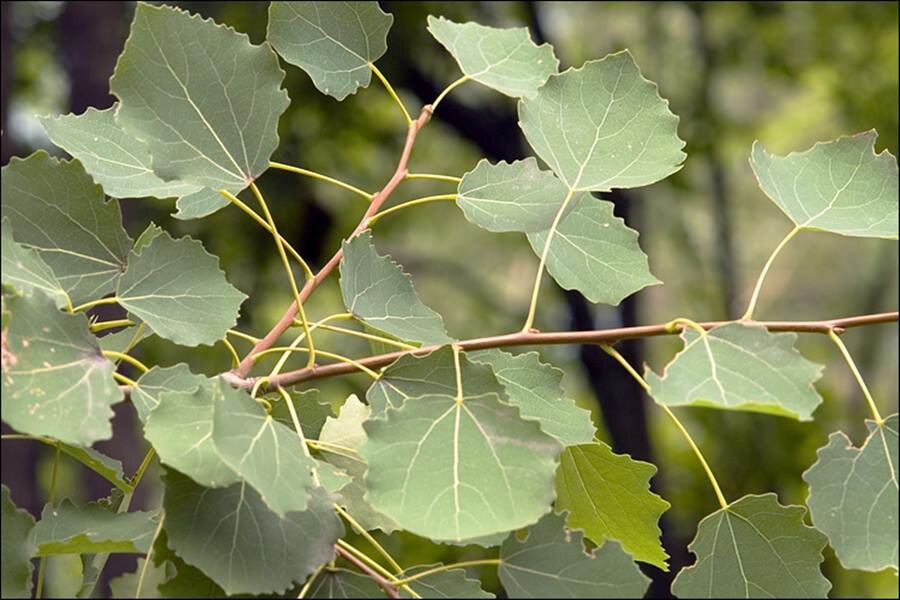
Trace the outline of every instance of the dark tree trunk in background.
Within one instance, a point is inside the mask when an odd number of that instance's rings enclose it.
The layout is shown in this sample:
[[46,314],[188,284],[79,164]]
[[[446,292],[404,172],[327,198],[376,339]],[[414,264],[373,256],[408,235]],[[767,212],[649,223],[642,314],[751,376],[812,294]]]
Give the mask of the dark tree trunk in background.
[[1,2],[0,7],[0,54],[2,65],[0,69],[0,112],[0,129],[3,133],[0,142],[0,164],[6,165],[13,153],[12,145],[7,134],[8,116],[8,108],[12,83],[14,79],[14,62],[11,34],[11,2]]

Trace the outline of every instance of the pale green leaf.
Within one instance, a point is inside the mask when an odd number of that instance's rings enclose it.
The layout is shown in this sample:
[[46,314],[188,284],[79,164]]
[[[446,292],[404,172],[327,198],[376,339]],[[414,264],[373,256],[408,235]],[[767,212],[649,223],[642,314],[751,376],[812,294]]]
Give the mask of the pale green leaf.
[[370,576],[343,568],[329,568],[322,571],[318,576],[308,592],[307,597],[317,599],[343,599],[366,598],[384,598],[384,591]]
[[108,109],[100,110],[90,107],[81,115],[67,114],[55,118],[47,117],[40,118],[41,124],[52,142],[80,161],[84,168],[103,189],[106,194],[115,198],[136,198],[147,197],[166,198],[186,195],[198,191],[198,186],[178,181],[165,181],[155,174],[151,166],[151,157],[145,143],[126,133],[117,125],[114,115],[119,106],[115,104]]
[[2,555],[0,555],[0,582],[3,598],[31,598],[33,564],[30,559],[36,555],[37,549],[31,538],[31,532],[35,523],[34,519],[27,511],[17,508],[10,498],[10,490],[4,484],[0,489],[0,511],[2,538]]
[[200,242],[187,237],[176,240],[164,232],[138,252],[132,252],[129,256],[128,268],[119,280],[116,294],[119,304],[141,319],[158,335],[181,345],[194,346],[201,344],[211,344],[224,337],[228,329],[236,325],[240,306],[247,296],[229,284],[219,266],[217,258],[206,251]]
[[176,203],[177,212],[172,215],[175,219],[185,220],[198,219],[213,214],[231,202],[217,191],[203,188],[179,198]]
[[112,351],[116,352],[127,353],[139,343],[145,339],[153,335],[153,331],[144,325],[140,324],[136,326],[131,326],[113,333],[108,333],[96,339],[102,351]]
[[123,471],[123,466],[121,462],[97,451],[89,447],[79,446],[58,442],[54,442],[61,452],[75,459],[111,483],[124,492],[129,492],[132,488],[131,484],[126,481]]
[[116,280],[123,269],[131,240],[123,228],[120,208],[115,200],[105,201],[102,189],[94,183],[78,161],[60,161],[51,157],[44,151],[38,151],[24,159],[14,157],[2,170],[2,217],[10,219],[16,242],[36,251],[53,271],[57,279],[75,304],[101,297],[113,290]]
[[807,502],[814,525],[828,536],[838,558],[845,568],[877,571],[890,567],[898,569],[898,414],[892,414],[881,425],[868,420],[869,435],[861,448],[856,448],[843,432],[832,433],[827,445],[818,450],[818,461],[803,474],[803,479],[810,485],[810,495]]
[[268,45],[253,46],[246,35],[177,8],[138,3],[130,33],[110,81],[110,92],[120,99],[115,122],[127,133],[145,141],[154,172],[164,180],[176,180],[215,190],[224,189],[237,193],[268,169],[270,156],[278,144],[277,126],[279,118],[289,104],[287,93],[280,87],[284,76],[275,54]]
[[[224,401],[225,393],[233,390],[220,379],[206,380],[198,386],[194,382],[195,375],[190,378],[176,372],[160,373],[153,379],[159,382],[158,393],[155,397],[157,404],[144,419],[145,438],[153,445],[162,463],[178,470],[202,485],[213,487],[227,486],[239,480],[238,474],[230,467],[219,453],[213,441],[214,417],[216,404]],[[162,380],[168,374],[170,378]],[[173,388],[177,391],[168,391]]]
[[570,69],[549,79],[533,98],[523,98],[518,105],[520,126],[533,149],[569,188],[576,190],[608,191],[614,188],[634,188],[656,182],[679,170],[686,156],[681,150],[685,143],[677,137],[678,118],[670,112],[667,100],[660,98],[657,86],[642,76],[628,50],[609,55],[601,60],[586,62],[581,69]]
[[213,403],[214,409],[212,440],[219,457],[242,479],[254,487],[268,507],[281,517],[288,512],[306,510],[313,484],[312,471],[316,464],[308,455],[296,432],[268,415],[263,407],[244,391],[232,388],[220,382],[221,397]]
[[[468,578],[465,569],[450,569],[423,578],[410,583],[410,587],[422,598],[495,598],[493,594],[484,591],[481,587],[481,582],[477,579]],[[419,573],[443,565],[437,564],[420,565],[405,570],[401,576],[405,578],[413,576]],[[401,590],[401,597],[406,598],[412,597],[407,593]]]
[[554,497],[553,478],[561,445],[553,438],[543,433],[537,423],[522,419],[517,408],[504,404],[496,393],[472,391],[461,397],[434,394],[406,400],[400,408],[388,410],[384,419],[369,420],[364,424],[368,439],[359,449],[369,466],[366,476],[367,499],[375,509],[394,519],[402,529],[433,539],[460,541],[512,530],[533,523],[548,510]]
[[368,465],[359,453],[359,448],[367,438],[363,424],[370,416],[371,408],[361,402],[352,394],[344,404],[338,417],[329,417],[321,429],[319,441],[324,443],[322,457],[329,464],[342,470],[352,478],[351,482],[339,491],[339,501],[360,524],[368,530],[377,529],[390,533],[399,528],[397,524],[387,516],[373,509],[365,498],[366,486],[364,477]]
[[458,188],[456,202],[469,221],[489,231],[498,232],[539,232],[549,229],[567,194],[567,187],[550,172],[540,170],[534,157],[510,163],[501,162],[493,165],[482,159],[473,170],[464,174]]
[[155,223],[152,220],[135,241],[130,252],[139,253],[155,239],[164,233],[164,230]]
[[37,290],[31,297],[7,297],[5,304],[10,314],[9,327],[4,333],[2,398],[2,419],[20,432],[38,436],[43,435],[68,443],[86,446],[111,437],[112,429],[109,421],[113,414],[111,406],[124,398],[123,394],[111,376],[116,367],[103,356],[94,336],[90,332],[85,314],[69,314],[59,311],[53,301]]
[[167,533],[169,546],[184,560],[197,567],[230,594],[275,592],[280,593],[308,576],[320,565],[334,558],[333,544],[344,534],[343,525],[334,513],[329,499],[319,490],[312,495],[308,511],[288,513],[282,517],[269,510],[257,493],[248,484],[241,482],[226,488],[212,489],[202,487],[175,471],[167,470],[163,478],[165,489],[164,506],[166,518],[164,527]]
[[[330,403],[319,398],[319,390],[315,389],[302,390],[295,388],[285,388],[293,399],[293,404],[304,436],[308,439],[318,439],[323,426],[328,417],[335,416]],[[280,393],[265,394],[265,398],[272,406],[271,414],[273,418],[294,430],[294,424],[288,407]]]
[[208,381],[206,377],[191,373],[187,364],[181,363],[170,367],[164,367],[154,366],[137,380],[138,386],[131,391],[131,400],[142,422],[146,423],[149,415],[160,403],[160,395],[166,392],[180,392],[186,394],[192,393]]
[[608,539],[617,540],[625,551],[635,559],[668,570],[667,555],[660,541],[661,532],[658,523],[661,516],[669,507],[669,503],[650,491],[649,481],[658,471],[654,465],[632,459],[628,456],[615,454],[608,445],[601,442],[567,447],[562,455],[556,481],[557,496],[556,509],[568,511],[567,524],[570,528],[584,530],[584,535],[600,546]]
[[145,567],[146,558],[139,558],[134,572],[123,574],[113,579],[109,583],[113,598],[160,598],[164,597],[159,590],[159,586],[165,583],[175,575],[175,567],[167,561],[158,566],[151,563]]
[[[546,262],[547,270],[561,287],[579,291],[592,302],[617,305],[626,297],[646,287],[661,283],[649,271],[648,260],[638,243],[638,233],[614,215],[614,205],[610,202],[597,199],[586,193],[578,193],[571,200],[571,212],[562,218],[553,236]],[[544,251],[549,231],[528,234],[528,241],[539,258]]]
[[437,41],[446,48],[455,59],[466,76],[508,96],[514,97],[533,96],[550,76],[557,73],[559,63],[550,44],[534,45],[527,28],[494,28],[471,22],[461,24],[450,21],[443,17],[428,16],[428,30]]
[[758,141],[753,144],[750,163],[761,188],[799,228],[832,232],[847,236],[898,239],[898,168],[896,159],[887,149],[875,155],[874,147],[877,134],[875,129],[850,136],[843,136],[833,142],[819,142],[806,151],[781,157],[767,153]]
[[832,584],[819,572],[827,537],[803,523],[804,507],[779,505],[775,493],[761,495],[748,495],[709,515],[700,522],[696,537],[688,548],[697,558],[694,564],[681,570],[672,585],[672,592],[680,598],[825,598]]
[[375,1],[341,2],[296,2],[274,1],[270,3],[267,39],[286,62],[302,68],[310,77],[316,88],[340,101],[360,88],[368,86],[371,78],[370,64],[378,60],[387,50],[386,38],[394,17],[381,11]]
[[646,591],[649,581],[616,542],[609,542],[589,554],[584,550],[581,531],[567,531],[564,526],[565,516],[550,513],[529,529],[527,539],[523,542],[511,534],[500,548],[501,564],[497,572],[509,598],[641,598]]
[[807,360],[794,348],[796,333],[770,333],[763,326],[733,323],[711,329],[705,335],[688,328],[681,334],[686,347],[668,364],[661,378],[647,368],[645,378],[651,389],[650,394],[657,403],[668,406],[701,406],[733,410],[743,410],[784,416],[804,421],[811,420],[812,413],[822,401],[813,384],[821,375],[823,367]]
[[409,276],[390,257],[377,254],[370,231],[366,230],[343,244],[344,255],[340,265],[340,284],[345,307],[357,318],[380,331],[404,340],[429,344],[444,344],[452,341],[446,334],[441,316],[425,306],[417,296]]
[[[371,408],[373,419],[382,416],[389,407],[399,408],[407,398],[429,395],[454,395],[457,391],[455,366],[452,348],[442,347],[422,356],[404,355],[385,369],[380,378],[371,385],[367,392],[366,398]],[[464,394],[471,395],[488,392],[497,394],[503,401],[507,400],[505,388],[497,379],[491,366],[470,360],[468,353],[460,353],[460,368]]]
[[44,586],[42,590],[42,598],[75,598],[84,586],[84,557],[77,554],[62,554],[45,557],[45,569]]
[[64,499],[58,506],[46,505],[33,531],[33,541],[38,547],[38,555],[104,553],[145,553],[149,550],[159,517],[153,513],[139,511],[124,513],[117,513],[106,509],[95,503],[91,503],[78,507],[68,499]]
[[573,400],[567,399],[561,385],[563,371],[548,364],[542,363],[537,352],[514,355],[497,349],[465,353],[471,360],[491,365],[497,379],[504,387],[509,398],[509,403],[520,408],[522,418],[538,421],[544,432],[556,438],[565,446],[591,442],[596,431],[591,419],[590,411],[578,407]]
[[3,217],[2,222],[2,249],[0,253],[2,260],[2,284],[10,286],[17,291],[28,294],[34,289],[38,289],[52,299],[58,308],[64,308],[67,304],[67,295],[51,269],[36,251],[16,243],[13,237],[12,230],[9,219]]

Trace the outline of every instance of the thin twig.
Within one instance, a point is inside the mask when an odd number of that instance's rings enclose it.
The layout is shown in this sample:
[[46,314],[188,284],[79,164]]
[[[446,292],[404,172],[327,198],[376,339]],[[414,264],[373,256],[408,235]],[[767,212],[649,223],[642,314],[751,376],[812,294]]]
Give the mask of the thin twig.
[[336,544],[334,547],[335,552],[371,578],[381,587],[390,598],[400,598],[399,590],[387,579],[372,569],[349,552]]

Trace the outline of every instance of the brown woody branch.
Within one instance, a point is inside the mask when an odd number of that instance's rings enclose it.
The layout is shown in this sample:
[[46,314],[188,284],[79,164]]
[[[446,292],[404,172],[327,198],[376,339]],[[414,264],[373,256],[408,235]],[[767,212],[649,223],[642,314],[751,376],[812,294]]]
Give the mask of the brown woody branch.
[[[408,162],[417,134],[429,120],[432,114],[432,105],[425,105],[416,120],[410,123],[404,146],[394,174],[383,188],[373,196],[369,207],[357,226],[348,238],[352,238],[367,228],[370,219],[380,208],[408,173]],[[255,355],[271,347],[277,340],[292,324],[298,312],[297,302],[294,300],[276,324],[251,350],[242,360],[236,369],[229,374],[243,379],[253,367]],[[343,256],[343,251],[341,247],[316,274],[312,279],[308,280],[299,293],[300,301],[305,302],[316,288],[321,284],[340,262]]]
[[389,598],[400,598],[399,592],[396,586],[387,579],[358,559],[351,553],[335,543],[334,549],[337,554],[349,562],[376,582],[382,588]]
[[[600,330],[553,332],[530,331],[458,341],[457,345],[465,351],[516,346],[562,344],[612,344],[627,339],[677,334],[685,327],[681,325],[672,327],[667,323],[652,325]],[[798,332],[826,334],[833,330],[838,334],[849,328],[899,321],[900,312],[888,312],[827,320],[813,321],[746,321],[753,324],[763,326],[774,332]],[[278,387],[292,385],[305,381],[355,373],[359,371],[353,364],[339,363],[305,368],[280,374],[267,382],[267,387]],[[358,363],[371,369],[377,369],[388,365],[406,355],[425,355],[437,349],[438,345],[430,345],[413,350],[388,353],[357,359]],[[233,386],[246,389],[252,388],[258,378],[243,378],[230,371],[222,376]],[[698,323],[705,329],[742,321],[713,321]]]

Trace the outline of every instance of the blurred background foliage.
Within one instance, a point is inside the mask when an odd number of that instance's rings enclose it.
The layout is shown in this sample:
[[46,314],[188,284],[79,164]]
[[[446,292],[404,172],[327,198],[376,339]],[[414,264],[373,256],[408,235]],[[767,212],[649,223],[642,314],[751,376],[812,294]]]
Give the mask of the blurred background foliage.
[[[579,295],[560,291],[546,275],[536,326],[544,330],[657,323],[682,315],[698,320],[738,317],[766,256],[790,228],[788,221],[757,187],[747,160],[753,139],[775,153],[804,150],[815,142],[875,128],[880,136],[876,147],[898,155],[898,3],[889,2],[773,3],[595,2],[381,2],[396,17],[380,67],[413,113],[459,75],[455,63],[424,29],[427,14],[503,27],[528,26],[536,40],[552,43],[564,69],[627,47],[681,119],[679,135],[687,141],[687,160],[681,172],[651,187],[611,195],[620,216],[639,231],[654,274],[666,284],[644,290],[618,307],[591,306]],[[107,82],[127,33],[134,2],[2,2],[2,71],[3,163],[43,147],[58,155],[35,117],[110,106]],[[430,203],[384,219],[375,229],[377,247],[404,265],[426,303],[442,314],[452,335],[462,339],[516,330],[522,324],[537,260],[522,234],[490,234],[469,224],[451,203]],[[775,490],[783,503],[803,504],[808,491],[800,477],[829,433],[840,428],[861,443],[868,414],[859,390],[833,346],[821,336],[804,336],[797,344],[807,357],[828,367],[817,387],[825,398],[812,424],[762,415],[697,409],[681,411],[730,498]],[[662,524],[674,571],[691,560],[685,548],[701,518],[717,508],[707,482],[679,433],[596,348],[564,346],[541,349],[542,357],[564,370],[566,392],[595,413],[601,440],[660,467],[653,486],[673,505]],[[399,112],[377,82],[341,103],[317,93],[305,73],[287,65],[285,84],[293,102],[280,121],[281,144],[273,159],[338,177],[371,192],[381,188],[394,169],[405,131]],[[780,256],[768,278],[756,316],[761,319],[815,319],[897,309],[898,301],[898,244],[805,232]],[[219,256],[231,282],[248,294],[239,328],[261,336],[281,314],[291,297],[270,237],[232,207],[197,222],[172,220],[173,200],[124,200],[125,227],[135,236],[152,220],[177,235],[191,234]],[[454,91],[418,139],[410,170],[462,176],[482,157],[511,160],[530,154],[518,132],[514,101],[469,83]],[[323,264],[365,210],[361,199],[338,188],[272,170],[259,180],[283,232],[314,266]],[[845,338],[885,415],[898,409],[898,328],[894,324],[850,331]],[[52,454],[31,442],[4,441],[2,478],[18,504],[37,514],[46,498]],[[145,363],[166,365],[187,360],[194,371],[212,374],[228,368],[230,357],[223,346],[186,350],[151,337],[136,353]],[[264,2],[173,2],[249,34],[255,44],[264,40],[267,18]],[[824,568],[837,597],[897,596],[896,573],[870,574],[843,570],[828,550]],[[480,549],[437,546],[408,534],[384,542],[407,565],[478,558]],[[114,440],[96,445],[134,470],[145,450],[129,405],[117,409]],[[103,496],[108,490],[73,463],[62,462],[59,492],[80,501]],[[660,370],[681,345],[675,337],[621,345],[631,360]],[[49,566],[47,591],[65,597],[81,569],[78,561],[61,560]],[[306,311],[314,319],[343,310],[335,276],[312,297]],[[364,375],[315,382],[337,407],[349,393],[365,394]],[[453,191],[451,183],[405,182],[389,203]],[[317,343],[357,357],[372,350],[357,340],[324,333]],[[153,506],[160,491],[150,476],[136,508]],[[651,569],[654,596],[665,596],[670,576]],[[134,556],[110,562],[110,572],[133,568]]]

